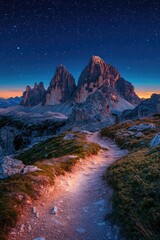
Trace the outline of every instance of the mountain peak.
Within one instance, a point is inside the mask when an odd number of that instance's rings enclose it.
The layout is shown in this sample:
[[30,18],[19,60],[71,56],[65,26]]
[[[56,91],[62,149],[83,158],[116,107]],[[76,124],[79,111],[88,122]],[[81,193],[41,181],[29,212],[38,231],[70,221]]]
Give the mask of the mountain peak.
[[91,58],[91,62],[93,62],[97,64],[101,62],[104,62],[104,60],[98,56],[92,56]]
[[57,71],[61,71],[59,70],[63,71],[67,71],[66,67],[62,64],[58,66],[56,70]]
[[45,105],[53,105],[62,103],[73,100],[73,96],[76,88],[75,80],[72,75],[66,68],[64,65],[59,65],[56,70],[55,74],[50,83],[50,85],[47,91],[46,100]]

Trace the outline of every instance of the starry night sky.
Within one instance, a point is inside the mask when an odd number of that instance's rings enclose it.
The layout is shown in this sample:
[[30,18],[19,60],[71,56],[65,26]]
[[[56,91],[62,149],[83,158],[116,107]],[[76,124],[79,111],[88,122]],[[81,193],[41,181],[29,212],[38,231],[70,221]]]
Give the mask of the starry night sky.
[[58,64],[64,64],[77,80],[82,70],[86,65],[92,55],[98,55],[118,69],[123,77],[134,84],[138,93],[142,96],[148,96],[152,91],[160,92],[160,0],[154,0],[72,0],[6,0],[0,0],[0,97],[20,95],[28,84],[32,86],[35,82],[43,81],[47,88]]

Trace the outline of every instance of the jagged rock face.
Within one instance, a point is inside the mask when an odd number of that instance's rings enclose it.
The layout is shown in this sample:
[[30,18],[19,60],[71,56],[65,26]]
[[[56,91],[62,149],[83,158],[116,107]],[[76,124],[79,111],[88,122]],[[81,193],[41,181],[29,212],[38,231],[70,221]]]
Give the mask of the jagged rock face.
[[119,78],[116,82],[116,88],[121,97],[122,97],[129,102],[134,105],[138,105],[139,104],[141,100],[140,99],[136,94],[134,88],[134,86],[129,82],[122,78]]
[[148,117],[154,115],[152,114],[160,113],[160,94],[153,94],[151,97],[151,98],[144,100],[134,109],[132,110],[128,110],[124,111],[121,117],[121,119],[122,121],[132,119],[132,120],[137,119],[143,117]]
[[76,99],[77,102],[84,102],[90,94],[95,92],[96,90],[101,88],[106,97],[109,97],[113,99],[113,101],[118,101],[117,94],[117,90],[116,92],[115,85],[116,81],[120,78],[120,75],[117,69],[106,63],[99,57],[97,56],[93,56],[90,61],[90,62],[87,67],[83,70],[80,76],[78,83],[78,89]]
[[45,105],[53,105],[62,103],[69,102],[73,100],[76,89],[75,79],[73,77],[66,69],[63,65],[60,65],[57,69],[55,75],[51,81],[48,90],[47,89],[46,100]]
[[46,94],[46,89],[45,91],[44,85],[41,81],[37,86],[36,82],[33,89],[32,90],[30,86],[28,86],[27,85],[26,90],[23,94],[23,99],[21,103],[20,104],[20,105],[29,106],[35,106],[41,103],[44,103]]
[[103,95],[101,91],[98,90],[93,93],[94,94],[89,95],[85,102],[77,104],[75,107],[71,116],[71,121],[73,125],[78,126],[83,126],[83,128],[90,129],[91,129],[93,125],[94,127],[96,126],[99,128],[104,126],[113,124],[115,119],[113,117],[110,112],[110,108],[108,104],[108,102],[104,95]]

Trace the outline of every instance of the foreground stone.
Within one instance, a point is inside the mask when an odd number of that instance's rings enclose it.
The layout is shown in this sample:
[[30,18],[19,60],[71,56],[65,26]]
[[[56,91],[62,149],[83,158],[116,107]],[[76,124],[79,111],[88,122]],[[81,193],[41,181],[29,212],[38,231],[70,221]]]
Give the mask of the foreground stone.
[[14,159],[8,156],[7,156],[2,159],[0,159],[0,179],[4,179],[16,174],[20,174],[24,168],[25,165],[20,160]]
[[28,165],[26,166],[25,166],[23,170],[23,174],[27,174],[28,173],[37,171],[41,171],[41,169],[36,166]]
[[151,147],[155,147],[159,145],[160,145],[160,131],[152,140],[150,144]]

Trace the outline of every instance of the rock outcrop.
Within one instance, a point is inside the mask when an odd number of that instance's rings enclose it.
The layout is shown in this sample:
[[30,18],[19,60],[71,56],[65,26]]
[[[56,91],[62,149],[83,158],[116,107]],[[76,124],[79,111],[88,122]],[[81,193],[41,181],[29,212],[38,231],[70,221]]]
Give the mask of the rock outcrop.
[[26,90],[23,94],[23,99],[20,104],[20,105],[27,106],[36,106],[36,105],[44,103],[46,94],[46,89],[45,91],[44,85],[41,81],[37,86],[36,82],[33,89],[32,90],[30,86],[28,86],[27,85]]
[[150,144],[151,147],[156,147],[160,145],[160,133],[158,133],[152,140]]
[[73,77],[62,64],[56,70],[56,72],[53,78],[50,83],[50,85],[47,91],[45,105],[54,105],[68,102],[73,101],[76,89],[75,79]]
[[25,165],[22,162],[22,161],[15,159],[11,158],[8,156],[7,156],[2,159],[0,159],[0,179],[4,179],[9,177],[13,175],[21,173],[21,172],[23,169]]
[[111,114],[110,112],[110,108],[107,100],[101,91],[97,90],[92,94],[90,94],[87,98],[85,102],[80,103],[76,105],[71,116],[70,120],[73,126],[80,126],[84,129],[88,129],[93,130],[100,128],[104,126],[113,124],[115,120]]
[[122,98],[123,98],[130,103],[134,105],[138,105],[141,101],[139,97],[137,96],[135,92],[134,87],[131,83],[122,78],[120,78],[116,81],[116,85],[115,85],[118,92]]
[[144,100],[137,106],[136,107],[135,109],[131,110],[125,110],[122,115],[121,118],[122,121],[132,119],[132,120],[137,119],[143,117],[148,117],[153,115],[157,113],[160,113],[160,94],[153,94],[151,97],[151,98]]

